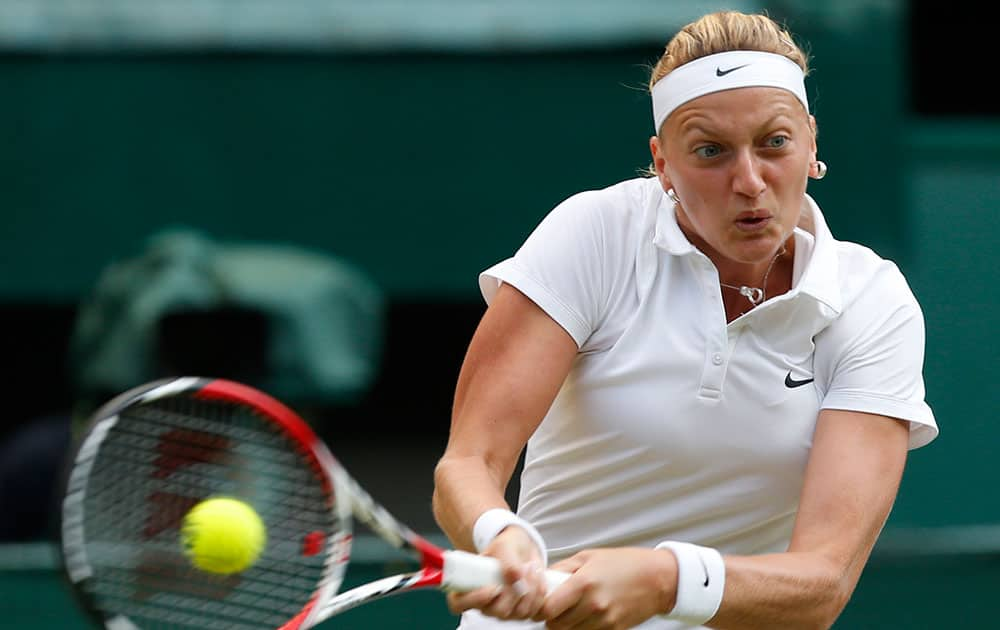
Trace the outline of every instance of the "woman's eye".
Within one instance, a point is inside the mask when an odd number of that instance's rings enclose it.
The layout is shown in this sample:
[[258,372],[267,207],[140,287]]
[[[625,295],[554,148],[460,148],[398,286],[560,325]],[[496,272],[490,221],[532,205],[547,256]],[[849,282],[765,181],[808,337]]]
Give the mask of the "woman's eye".
[[787,136],[783,136],[782,135],[769,137],[767,141],[767,145],[771,148],[780,148],[784,146],[788,143],[789,139]]
[[721,153],[721,149],[716,145],[704,145],[706,146],[699,147],[694,150],[695,154],[703,158],[712,158],[717,156]]

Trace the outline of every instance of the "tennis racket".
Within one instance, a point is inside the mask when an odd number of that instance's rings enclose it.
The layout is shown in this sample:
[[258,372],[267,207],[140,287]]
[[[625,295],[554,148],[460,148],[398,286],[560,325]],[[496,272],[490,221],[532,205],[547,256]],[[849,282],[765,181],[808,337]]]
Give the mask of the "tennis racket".
[[[428,587],[465,591],[503,583],[497,560],[456,550],[443,550],[400,523],[353,480],[303,419],[288,407],[263,392],[233,381],[187,377],[152,382],[121,394],[96,411],[70,459],[62,505],[61,552],[65,574],[83,606],[106,628],[117,630],[138,628],[307,629],[334,615],[382,597]],[[184,551],[180,529],[186,512],[205,499],[218,496],[235,497],[253,507],[267,528],[267,544],[255,562],[242,572],[222,575],[196,569]],[[380,579],[338,594],[350,558],[352,522],[355,517],[392,546],[411,552],[420,562],[419,570]],[[549,570],[545,578],[551,590],[569,576]]]

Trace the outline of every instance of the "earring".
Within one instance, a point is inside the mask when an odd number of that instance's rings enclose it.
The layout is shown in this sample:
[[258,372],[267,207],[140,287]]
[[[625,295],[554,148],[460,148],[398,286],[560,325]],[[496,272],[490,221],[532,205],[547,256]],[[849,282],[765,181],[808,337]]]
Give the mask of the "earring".
[[828,171],[827,165],[822,161],[817,160],[814,164],[816,165],[817,173],[814,179],[818,180],[822,180],[826,175]]
[[680,204],[679,198],[673,188],[671,188],[666,191],[667,196],[676,204]]

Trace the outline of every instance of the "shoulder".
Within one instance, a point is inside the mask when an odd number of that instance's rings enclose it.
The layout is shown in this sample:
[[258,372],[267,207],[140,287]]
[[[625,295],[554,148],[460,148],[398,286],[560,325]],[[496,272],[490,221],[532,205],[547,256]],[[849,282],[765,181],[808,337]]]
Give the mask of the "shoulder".
[[873,356],[899,344],[923,348],[924,327],[923,314],[915,296],[902,272],[894,262],[882,257],[871,249],[857,243],[837,241],[836,245],[840,299],[840,309],[817,340],[817,350],[839,356],[841,360],[849,354],[863,354]]
[[857,243],[845,241],[836,241],[840,286],[844,310],[866,306],[877,306],[879,311],[894,305],[908,305],[917,306],[916,300],[906,278],[896,263],[883,257],[868,247]]
[[635,177],[598,189],[591,189],[579,192],[568,198],[565,203],[591,204],[606,208],[616,208],[623,209],[643,204],[654,196],[658,197],[663,194],[659,183],[655,178],[647,177]]
[[637,177],[602,188],[582,191],[567,198],[556,206],[545,219],[546,222],[564,223],[589,223],[613,240],[639,233],[644,226],[649,227],[655,217],[655,211],[663,195],[659,182],[655,178]]

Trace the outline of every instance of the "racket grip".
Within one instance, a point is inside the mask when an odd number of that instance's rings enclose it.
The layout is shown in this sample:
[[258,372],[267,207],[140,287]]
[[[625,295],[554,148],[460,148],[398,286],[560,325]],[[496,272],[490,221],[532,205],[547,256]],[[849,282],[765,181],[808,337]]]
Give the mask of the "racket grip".
[[[443,552],[442,587],[446,589],[465,592],[488,586],[500,585],[504,583],[499,561],[491,557],[479,555],[457,550]],[[570,577],[569,573],[552,570],[545,570],[545,580],[548,591],[552,591]]]

